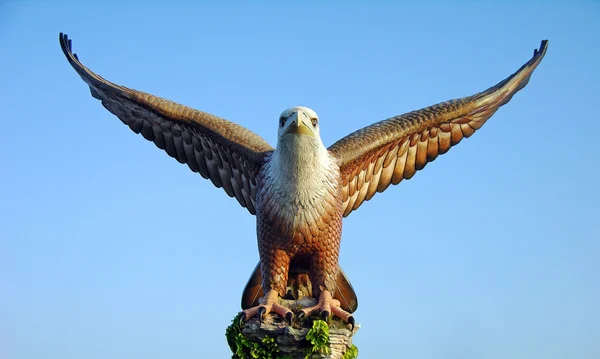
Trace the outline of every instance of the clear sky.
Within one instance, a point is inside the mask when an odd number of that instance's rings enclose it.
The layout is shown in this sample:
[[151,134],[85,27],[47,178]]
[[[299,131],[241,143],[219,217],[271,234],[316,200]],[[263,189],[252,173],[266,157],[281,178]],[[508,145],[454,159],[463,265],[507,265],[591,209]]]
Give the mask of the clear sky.
[[388,117],[481,91],[510,75],[530,58],[542,39],[549,39],[549,51],[527,85],[479,131],[407,181],[377,196],[345,220],[340,261],[359,296],[359,309],[354,315],[362,326],[355,338],[362,358],[433,358],[462,359],[600,358],[600,284],[598,103],[600,99],[600,3],[575,2],[394,3],[390,2],[267,3],[177,4],[17,1],[0,4],[0,101],[2,105],[0,153],[0,358],[13,359],[229,358],[224,330],[239,309],[242,289],[258,259],[254,218],[233,199],[129,130],[95,100],[60,52],[58,32],[69,34],[83,63],[109,80],[198,108],[244,125],[275,145],[279,112],[296,104],[311,107],[320,115],[322,136],[326,145],[359,128]]

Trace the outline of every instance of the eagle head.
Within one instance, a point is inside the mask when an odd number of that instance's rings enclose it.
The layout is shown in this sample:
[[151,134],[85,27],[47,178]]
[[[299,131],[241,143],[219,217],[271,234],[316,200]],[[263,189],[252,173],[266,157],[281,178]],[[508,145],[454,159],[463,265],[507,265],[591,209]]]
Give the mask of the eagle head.
[[313,140],[317,139],[320,143],[319,124],[319,119],[315,112],[311,109],[306,107],[299,106],[297,107],[293,107],[283,111],[279,118],[278,135],[278,142],[287,141],[288,138],[295,140],[304,137],[312,137]]

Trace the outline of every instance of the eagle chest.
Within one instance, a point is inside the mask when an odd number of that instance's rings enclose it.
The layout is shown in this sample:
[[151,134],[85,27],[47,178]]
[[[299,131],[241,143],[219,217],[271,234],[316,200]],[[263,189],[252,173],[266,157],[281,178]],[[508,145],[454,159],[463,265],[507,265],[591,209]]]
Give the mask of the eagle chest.
[[266,240],[285,248],[294,247],[298,249],[317,246],[324,240],[339,240],[341,235],[342,203],[338,175],[323,172],[289,178],[280,174],[265,173],[263,184],[258,190],[257,197],[257,220],[259,241]]

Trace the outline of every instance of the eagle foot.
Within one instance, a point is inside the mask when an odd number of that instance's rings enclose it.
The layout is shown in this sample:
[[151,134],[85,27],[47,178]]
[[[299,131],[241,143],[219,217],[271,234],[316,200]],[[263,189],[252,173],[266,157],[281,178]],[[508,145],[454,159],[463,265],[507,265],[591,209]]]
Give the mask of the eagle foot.
[[316,312],[320,315],[322,319],[327,320],[331,314],[335,315],[347,323],[351,325],[351,330],[353,330],[355,325],[355,320],[352,315],[341,308],[339,300],[333,298],[330,292],[324,289],[319,296],[317,304],[311,307],[305,308],[298,311],[297,316],[300,320]]
[[269,290],[266,295],[259,299],[259,305],[243,310],[242,321],[245,321],[258,315],[260,324],[262,325],[262,318],[267,314],[274,312],[287,320],[290,325],[293,318],[293,314],[291,310],[279,304],[279,297],[278,293],[274,290]]

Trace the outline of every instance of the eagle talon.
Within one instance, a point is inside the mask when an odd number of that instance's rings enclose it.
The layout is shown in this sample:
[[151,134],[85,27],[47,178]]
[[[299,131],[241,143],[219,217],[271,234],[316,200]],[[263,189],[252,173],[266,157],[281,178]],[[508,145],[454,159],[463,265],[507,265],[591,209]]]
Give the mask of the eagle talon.
[[347,320],[348,322],[351,326],[351,332],[354,331],[355,325],[355,320],[353,316],[349,316]]
[[285,307],[278,303],[279,294],[274,290],[270,290],[266,295],[259,299],[260,305],[245,309],[243,312],[245,315],[246,320],[258,316],[260,325],[262,325],[263,317],[268,314],[273,312],[286,319],[291,324],[293,318],[293,314],[290,309]]
[[341,308],[340,300],[333,299],[331,293],[326,290],[321,292],[317,304],[314,306],[302,309],[297,313],[297,317],[300,319],[304,318],[305,316],[309,316],[313,313],[319,313],[319,315],[323,320],[327,320],[331,314],[339,318],[343,321],[352,325],[352,328],[354,328],[354,319],[350,313]]
[[239,326],[242,326],[245,322],[247,320],[245,312],[241,311],[243,312],[238,313],[237,321]]
[[260,306],[258,309],[259,326],[262,326],[262,321],[263,317],[266,313],[267,310],[266,309],[264,306]]

